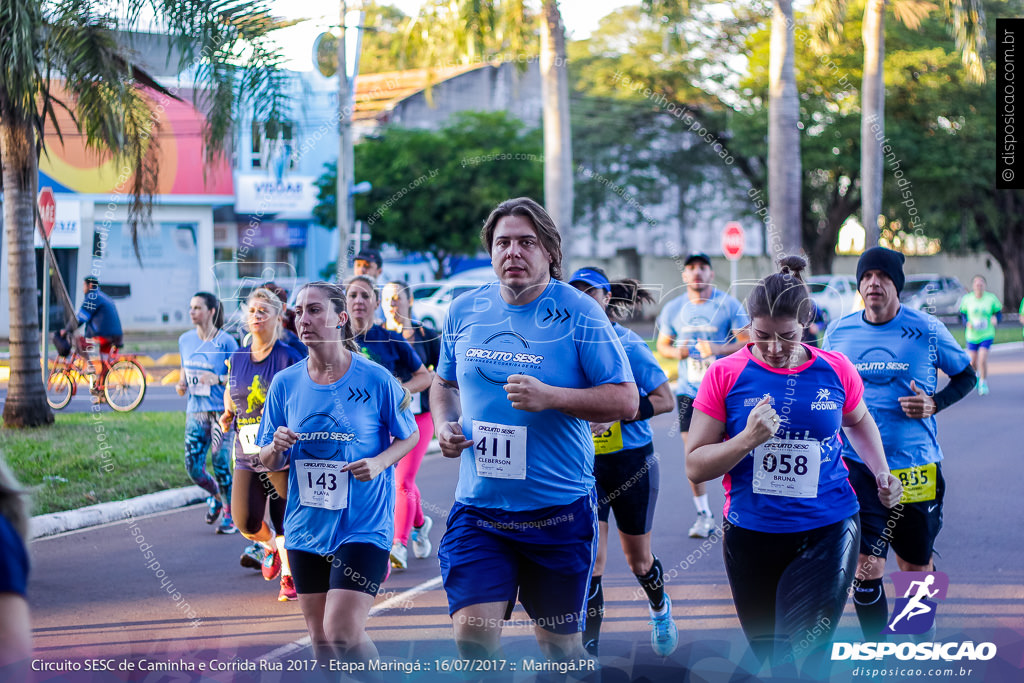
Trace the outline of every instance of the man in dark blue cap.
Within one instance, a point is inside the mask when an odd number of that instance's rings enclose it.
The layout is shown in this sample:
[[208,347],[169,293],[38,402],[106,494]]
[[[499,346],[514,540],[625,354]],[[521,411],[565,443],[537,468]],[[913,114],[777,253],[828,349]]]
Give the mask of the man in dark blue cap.
[[[832,323],[827,330],[823,347],[842,352],[852,360],[865,384],[864,400],[879,429],[890,471],[902,481],[905,494],[891,512],[878,501],[875,480],[848,440],[844,439],[843,456],[859,501],[862,530],[859,561],[854,588],[854,602],[865,640],[878,640],[888,618],[883,582],[886,555],[891,544],[901,571],[933,571],[933,545],[942,523],[942,504],[945,486],[941,471],[942,452],[938,443],[935,413],[963,398],[974,388],[976,377],[969,358],[942,323],[931,314],[901,306],[898,296],[904,285],[903,254],[877,246],[864,251],[857,266],[858,288],[866,307]],[[937,394],[938,368],[952,378]]]
[[[662,356],[679,360],[679,375],[676,391],[681,435],[685,444],[698,388],[709,366],[716,358],[728,355],[740,349],[749,339],[744,329],[749,325],[749,319],[743,306],[736,298],[717,289],[713,285],[714,273],[710,259],[705,253],[692,253],[687,257],[682,274],[685,293],[667,303],[659,315],[657,322],[657,350]],[[695,503],[698,513],[697,520],[688,532],[691,538],[707,538],[715,529],[714,519],[707,500],[706,483],[695,484],[691,482]]]

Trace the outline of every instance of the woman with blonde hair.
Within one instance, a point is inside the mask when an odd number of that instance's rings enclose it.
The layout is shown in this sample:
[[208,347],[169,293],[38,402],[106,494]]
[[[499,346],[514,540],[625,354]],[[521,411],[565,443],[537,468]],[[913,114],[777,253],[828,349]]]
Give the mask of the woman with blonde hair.
[[[220,418],[220,425],[226,434],[235,428],[234,453],[235,464],[231,496],[235,523],[243,535],[256,544],[244,552],[240,560],[242,566],[261,567],[264,578],[269,581],[280,577],[279,601],[297,600],[290,568],[284,549],[283,526],[287,492],[288,465],[277,471],[271,471],[258,461],[259,450],[256,441],[268,389],[273,378],[277,373],[301,360],[301,356],[282,341],[282,315],[284,306],[274,292],[266,288],[257,288],[247,298],[247,322],[251,338],[250,344],[234,352],[230,358],[227,388],[224,394],[224,411]],[[272,527],[263,519],[268,500]]]

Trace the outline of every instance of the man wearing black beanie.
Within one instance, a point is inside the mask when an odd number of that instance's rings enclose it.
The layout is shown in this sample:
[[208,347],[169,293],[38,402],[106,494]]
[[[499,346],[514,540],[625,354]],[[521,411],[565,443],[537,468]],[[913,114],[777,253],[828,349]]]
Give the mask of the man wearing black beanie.
[[[932,557],[934,542],[941,527],[944,488],[941,465],[943,455],[937,440],[935,413],[966,396],[977,382],[969,358],[942,323],[930,314],[900,306],[899,293],[904,285],[903,254],[878,246],[864,251],[857,265],[858,288],[866,308],[835,321],[827,330],[823,347],[842,352],[852,360],[864,383],[866,404],[879,429],[890,471],[902,481],[905,490],[901,501],[890,511],[878,501],[875,480],[848,440],[844,440],[843,456],[861,508],[862,533],[859,562],[854,585],[854,602],[865,640],[883,640],[882,629],[890,623],[883,583],[886,556],[891,545],[901,571],[935,571]],[[938,368],[951,377],[949,384],[936,394]]]

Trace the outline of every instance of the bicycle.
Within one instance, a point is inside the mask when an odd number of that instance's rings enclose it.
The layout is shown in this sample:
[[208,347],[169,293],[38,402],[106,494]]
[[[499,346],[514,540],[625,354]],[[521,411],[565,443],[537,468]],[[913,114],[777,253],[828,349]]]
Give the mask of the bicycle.
[[108,404],[114,411],[125,412],[133,410],[142,402],[147,388],[145,371],[133,355],[119,355],[117,347],[112,347],[108,356],[100,355],[100,373],[95,373],[93,361],[84,357],[74,347],[68,356],[58,356],[49,373],[46,390],[46,400],[52,409],[59,410],[67,406],[76,393],[79,379],[87,379],[92,393]]

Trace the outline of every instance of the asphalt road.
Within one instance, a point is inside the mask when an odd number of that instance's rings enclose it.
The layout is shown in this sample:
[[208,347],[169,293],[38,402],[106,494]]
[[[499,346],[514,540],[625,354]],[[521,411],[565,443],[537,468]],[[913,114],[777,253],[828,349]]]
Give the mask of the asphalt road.
[[[76,673],[36,673],[40,681],[75,680],[304,680],[311,649],[301,643],[306,631],[297,603],[278,603],[276,584],[237,564],[245,542],[238,536],[218,536],[203,521],[203,508],[197,506],[40,540],[32,543],[33,569],[30,592],[38,667],[83,666]],[[938,606],[938,641],[994,641],[1000,651],[993,661],[966,663],[971,672],[960,676],[960,663],[909,662],[927,671],[921,675],[874,677],[889,681],[917,680],[934,668],[940,672],[929,680],[1005,682],[1024,680],[1024,543],[1020,424],[1024,413],[1024,352],[1019,348],[992,357],[989,397],[972,394],[938,418],[948,488],[937,565],[950,576],[949,596]],[[684,478],[679,440],[668,415],[654,419],[655,449],[661,456],[662,488],[656,515],[653,547],[663,563],[680,633],[680,648],[668,659],[657,658],[651,650],[646,607],[617,547],[613,543],[605,576],[606,611],[601,660],[604,681],[651,680],[691,681],[769,680],[748,675],[733,678],[745,648],[732,603],[718,543],[685,537],[695,514]],[[411,561],[409,570],[391,575],[369,622],[369,632],[385,660],[423,669],[412,674],[386,673],[385,681],[463,680],[444,670],[456,657],[436,557]],[[435,519],[433,543],[439,542],[457,478],[457,464],[432,454],[425,460],[418,479],[426,512]],[[516,680],[534,680],[523,670],[540,656],[520,607],[504,635],[508,668],[516,667]],[[852,606],[848,605],[837,640],[861,641]],[[855,681],[859,662],[835,662],[829,681]],[[86,673],[84,659],[111,660],[100,666],[134,667],[133,671]],[[713,510],[721,510],[723,498],[720,484],[710,484]],[[154,666],[173,666],[185,672],[155,673]],[[951,667],[955,675],[943,676],[942,667]]]
[[[185,407],[185,399],[177,395],[173,385],[162,385],[155,381],[147,383],[146,393],[141,404],[136,408],[136,412],[162,412],[183,411]],[[61,410],[55,411],[55,414],[70,413],[80,413],[91,412],[91,396],[88,389],[85,385],[80,385],[75,395],[67,406]],[[0,384],[0,406],[6,400],[7,390],[7,383]],[[101,412],[113,412],[109,406],[105,404],[101,407]]]

